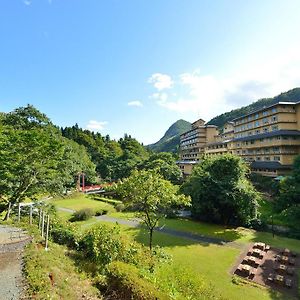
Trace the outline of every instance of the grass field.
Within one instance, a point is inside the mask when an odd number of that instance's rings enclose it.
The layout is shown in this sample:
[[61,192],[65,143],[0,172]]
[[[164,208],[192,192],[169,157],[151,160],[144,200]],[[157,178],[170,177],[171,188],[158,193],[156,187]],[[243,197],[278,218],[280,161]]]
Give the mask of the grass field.
[[110,212],[114,212],[115,210],[113,205],[108,203],[104,203],[104,202],[98,200],[94,200],[91,196],[77,193],[65,198],[57,198],[50,201],[58,207],[67,208],[75,210],[81,210],[79,209],[89,208],[97,210],[98,209],[106,209]]
[[[174,237],[166,234],[155,232],[154,237],[154,244],[161,246],[173,257],[172,263],[161,267],[156,272],[156,277],[162,279],[174,272],[181,272],[186,269],[191,273],[191,276],[202,276],[215,287],[218,292],[228,299],[239,299],[250,300],[254,299],[267,300],[286,300],[291,299],[284,295],[274,293],[270,290],[254,284],[233,278],[229,273],[237,258],[240,253],[240,250],[227,246],[220,246],[212,244],[198,243],[181,238]],[[243,228],[226,228],[222,226],[184,219],[168,219],[160,222],[161,225],[181,231],[189,232],[245,243],[256,241],[262,241],[276,247],[286,247],[296,251],[300,252],[300,241],[277,236],[273,238],[271,233],[263,232],[258,232]],[[66,207],[74,209],[80,209],[87,206],[100,204],[101,207],[104,203],[89,199],[86,196],[75,199],[57,200],[53,202],[62,207]],[[147,244],[148,240],[148,236],[146,230],[141,228],[132,228],[125,226],[121,226],[121,229],[133,236],[137,241]],[[91,219],[83,222],[76,222],[79,229],[84,230],[99,222],[95,219]],[[125,219],[132,218],[135,214],[129,213],[116,212],[112,209],[108,215]],[[104,222],[106,225],[113,226],[113,224]]]

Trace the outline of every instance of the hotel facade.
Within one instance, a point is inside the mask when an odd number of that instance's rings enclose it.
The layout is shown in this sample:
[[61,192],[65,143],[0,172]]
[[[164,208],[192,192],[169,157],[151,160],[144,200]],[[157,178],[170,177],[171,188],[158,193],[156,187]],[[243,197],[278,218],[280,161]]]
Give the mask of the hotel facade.
[[220,131],[215,125],[208,125],[201,119],[193,123],[191,130],[182,134],[180,138],[180,158],[178,165],[185,176],[190,175],[194,165],[198,163],[204,155],[212,155],[230,153],[240,156],[249,163],[252,171],[267,176],[274,177],[287,174],[291,171],[294,158],[300,154],[300,102],[280,102],[275,104],[250,113],[226,123]]

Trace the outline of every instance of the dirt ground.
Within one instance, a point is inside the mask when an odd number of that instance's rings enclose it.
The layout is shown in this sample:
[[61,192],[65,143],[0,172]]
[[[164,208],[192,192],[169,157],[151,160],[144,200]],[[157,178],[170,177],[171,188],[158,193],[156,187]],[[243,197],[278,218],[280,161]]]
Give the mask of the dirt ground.
[[[247,255],[249,256],[249,251],[251,251],[253,244],[239,256],[238,260],[233,268],[232,273],[264,286],[268,287],[275,290],[279,291],[284,294],[289,294],[295,297],[299,297],[298,293],[298,289],[299,279],[297,274],[300,267],[300,255],[298,252],[296,257],[293,257],[295,260],[295,264],[291,265],[288,263],[280,263],[276,260],[276,256],[281,254],[282,249],[272,248],[266,252],[264,252],[264,256],[262,258],[258,259],[256,263],[250,263],[244,260]],[[269,274],[279,275],[283,276],[284,280],[288,279],[292,279],[292,288],[287,287],[283,284],[274,282],[268,281]],[[255,274],[248,276],[245,275],[237,269],[240,264],[249,265],[253,268]],[[287,274],[284,270],[279,271],[274,268],[280,264],[286,265],[286,267],[294,269],[294,274],[292,275]],[[291,256],[288,258],[292,258]]]

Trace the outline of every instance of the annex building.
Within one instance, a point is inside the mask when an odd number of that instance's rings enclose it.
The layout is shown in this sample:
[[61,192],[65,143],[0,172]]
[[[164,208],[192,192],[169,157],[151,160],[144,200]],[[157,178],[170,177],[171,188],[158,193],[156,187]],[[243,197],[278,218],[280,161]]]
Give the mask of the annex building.
[[220,131],[215,125],[206,125],[204,120],[201,119],[193,123],[190,131],[183,133],[180,137],[180,159],[177,164],[181,169],[184,175],[190,175],[194,165],[198,163],[203,155],[212,155],[230,153],[241,156],[245,161],[249,162],[252,172],[256,172],[266,176],[275,176],[288,174],[291,170],[295,156],[300,154],[300,102],[280,102],[275,104],[250,113],[226,123]]

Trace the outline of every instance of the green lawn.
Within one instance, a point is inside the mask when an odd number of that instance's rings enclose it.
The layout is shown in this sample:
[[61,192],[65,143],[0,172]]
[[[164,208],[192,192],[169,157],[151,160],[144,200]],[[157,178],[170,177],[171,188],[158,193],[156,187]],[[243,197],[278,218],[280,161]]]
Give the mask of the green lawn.
[[[274,294],[269,289],[240,280],[233,280],[229,272],[241,251],[227,246],[219,246],[211,244],[200,243],[196,243],[189,240],[175,237],[166,234],[155,232],[154,237],[154,244],[159,245],[172,255],[173,259],[172,263],[161,267],[156,274],[157,278],[163,278],[171,272],[181,272],[182,269],[187,268],[196,276],[200,274],[209,282],[213,284],[218,292],[228,299],[258,299],[262,300],[273,299],[280,300],[289,299],[286,295]],[[168,219],[160,222],[160,226],[164,225],[168,228],[210,236],[245,243],[256,241],[262,241],[276,247],[286,247],[292,250],[300,252],[300,241],[277,236],[273,239],[272,234],[265,232],[259,232],[244,228],[228,228],[218,225],[184,219]],[[132,235],[137,241],[147,244],[148,240],[148,236],[145,229],[135,228],[131,228],[127,226],[121,226],[122,230]],[[93,203],[97,201],[80,197],[80,199],[58,200],[59,206],[67,207],[60,204],[66,202],[69,208],[78,209],[83,207],[81,202],[86,203]],[[78,228],[84,230],[97,223],[96,219],[93,218],[84,222],[77,222]],[[112,212],[108,215],[120,218],[126,219],[134,217],[133,213]],[[112,227],[113,223],[102,222]]]
[[[236,300],[242,299],[247,300],[257,299],[264,300],[269,300],[273,299],[280,300],[286,300],[291,299],[284,295],[272,293],[269,289],[241,280],[233,281],[232,277],[229,272],[241,251],[231,247],[197,243],[188,240],[175,237],[166,234],[155,232],[154,237],[154,244],[162,247],[172,256],[172,260],[170,264],[165,264],[157,270],[155,275],[158,279],[162,279],[174,272],[179,273],[185,269],[190,270],[192,276],[202,276],[206,281],[214,286],[216,291],[227,299]],[[145,229],[131,228],[125,226],[121,226],[122,230],[131,235],[138,241],[147,245],[148,243],[148,235]]]
[[51,200],[51,202],[56,205],[54,206],[60,207],[67,208],[75,210],[81,210],[79,209],[89,208],[97,210],[98,209],[106,209],[110,212],[114,212],[115,210],[113,205],[108,203],[104,203],[104,202],[98,200],[94,200],[91,196],[85,194],[79,193],[75,193],[77,194],[72,194],[71,196],[64,198],[59,198]]

